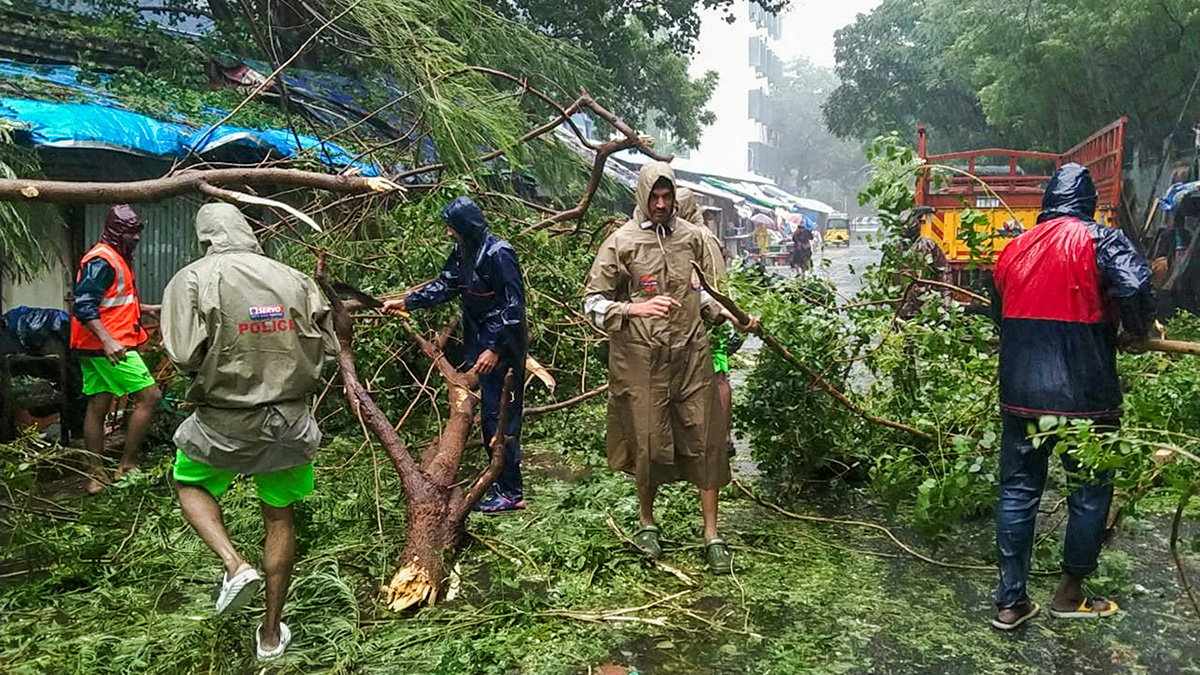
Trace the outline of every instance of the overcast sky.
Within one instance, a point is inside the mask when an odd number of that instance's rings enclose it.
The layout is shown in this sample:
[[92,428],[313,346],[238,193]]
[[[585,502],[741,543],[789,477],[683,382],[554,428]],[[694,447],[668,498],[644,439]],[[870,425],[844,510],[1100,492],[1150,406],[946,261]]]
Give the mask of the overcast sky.
[[792,7],[784,17],[780,55],[786,62],[801,56],[807,57],[816,64],[829,67],[834,67],[834,31],[854,21],[857,14],[870,12],[881,0],[792,0]]

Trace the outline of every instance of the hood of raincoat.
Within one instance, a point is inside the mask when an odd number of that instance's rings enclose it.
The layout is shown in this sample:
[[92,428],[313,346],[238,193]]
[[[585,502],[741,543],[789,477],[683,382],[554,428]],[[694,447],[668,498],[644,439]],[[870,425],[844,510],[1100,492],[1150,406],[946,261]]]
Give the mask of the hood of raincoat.
[[1077,163],[1068,163],[1057,170],[1047,185],[1042,202],[1042,211],[1039,215],[1038,222],[1060,217],[1069,216],[1093,222],[1098,199],[1097,191],[1087,168]]
[[684,187],[680,187],[676,189],[676,217],[697,225],[704,226],[705,224],[697,205],[694,193],[691,189]]
[[658,161],[651,161],[641,167],[635,196],[636,204],[634,212],[634,220],[639,224],[649,218],[648,202],[654,186],[660,179],[664,178],[668,180],[676,194],[676,202],[675,217],[680,217],[679,190],[674,172],[669,163]]
[[262,255],[263,251],[250,225],[237,207],[231,204],[218,202],[206,204],[199,209],[195,223],[197,235],[202,246],[207,246],[206,255],[211,255],[230,252],[246,252]]
[[475,249],[483,242],[486,237],[488,230],[484,216],[480,208],[469,197],[461,196],[454,200],[442,210],[440,215],[448,227],[460,235],[471,249]]

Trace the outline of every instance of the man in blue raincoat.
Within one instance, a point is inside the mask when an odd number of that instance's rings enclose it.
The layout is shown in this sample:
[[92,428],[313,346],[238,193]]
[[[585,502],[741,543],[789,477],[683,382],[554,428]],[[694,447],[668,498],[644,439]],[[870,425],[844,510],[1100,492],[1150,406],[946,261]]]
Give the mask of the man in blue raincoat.
[[447,233],[456,243],[437,279],[402,298],[385,302],[385,310],[394,313],[432,307],[457,298],[461,301],[466,363],[472,364],[480,379],[483,435],[486,448],[496,433],[504,378],[510,368],[514,373],[514,385],[507,411],[505,462],[501,473],[491,490],[474,508],[480,512],[495,513],[524,508],[519,439],[522,421],[527,335],[524,287],[519,263],[513,246],[489,232],[481,209],[469,197],[459,197],[442,210],[441,216],[447,225]]
[[[1000,498],[996,514],[996,533],[1000,575],[993,626],[1005,630],[1013,629],[1039,613],[1026,591],[1038,508],[1047,475],[1048,460],[1055,444],[1052,436],[1035,445],[1029,430],[1043,416],[1091,419],[1111,429],[1120,419],[1122,398],[1116,365],[1119,325],[1133,338],[1146,337],[1153,323],[1151,272],[1146,262],[1120,230],[1102,226],[1093,220],[1099,196],[1087,169],[1072,162],[1057,170],[1046,188],[1037,225],[1009,243],[998,258],[994,272],[993,314],[1001,328],[999,374],[1003,429],[1000,457]],[[1113,491],[1110,475],[1084,475],[1076,458],[1064,453],[1061,458],[1071,483],[1061,577],[1049,614],[1060,619],[1097,618],[1118,612],[1115,601],[1087,598],[1081,580],[1096,568]]]

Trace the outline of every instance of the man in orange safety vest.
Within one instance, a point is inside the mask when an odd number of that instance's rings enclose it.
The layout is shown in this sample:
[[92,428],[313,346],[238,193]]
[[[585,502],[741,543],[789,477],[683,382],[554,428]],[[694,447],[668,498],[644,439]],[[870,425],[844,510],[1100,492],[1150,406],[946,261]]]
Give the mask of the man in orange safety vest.
[[161,398],[161,393],[137,349],[148,337],[141,324],[142,308],[137,294],[132,266],[133,256],[143,225],[135,211],[128,205],[110,206],[101,239],[82,257],[73,294],[70,347],[80,364],[83,381],[83,392],[89,399],[84,424],[84,440],[93,462],[92,477],[87,489],[92,495],[102,490],[108,482],[101,465],[105,440],[104,423],[115,397],[132,396],[137,408],[130,417],[123,454],[115,476],[117,481],[136,466],[136,458]]

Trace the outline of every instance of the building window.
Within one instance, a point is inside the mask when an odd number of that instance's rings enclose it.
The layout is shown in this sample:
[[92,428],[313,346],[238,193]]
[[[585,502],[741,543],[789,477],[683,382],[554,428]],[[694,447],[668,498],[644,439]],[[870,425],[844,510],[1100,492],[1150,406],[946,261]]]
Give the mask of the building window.
[[759,37],[755,36],[751,36],[748,41],[748,64],[761,72],[763,65],[763,59],[766,50],[765,45]]

